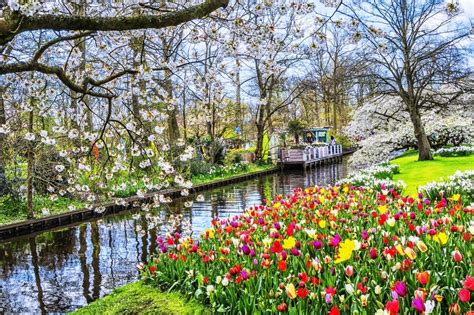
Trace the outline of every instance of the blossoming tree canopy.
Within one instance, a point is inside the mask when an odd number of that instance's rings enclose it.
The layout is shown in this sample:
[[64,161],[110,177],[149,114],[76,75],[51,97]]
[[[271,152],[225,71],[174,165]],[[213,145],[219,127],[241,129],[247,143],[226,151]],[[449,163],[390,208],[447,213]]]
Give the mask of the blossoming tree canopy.
[[471,23],[460,23],[459,18],[461,10],[457,2],[448,2],[436,0],[413,1],[399,0],[368,0],[359,2],[354,6],[349,7],[351,14],[359,22],[360,40],[365,44],[366,59],[373,68],[372,75],[376,83],[374,93],[380,95],[395,95],[399,97],[409,117],[417,143],[419,154],[419,160],[431,160],[430,145],[420,112],[425,108],[434,107],[441,107],[447,103],[438,100],[436,96],[443,92],[438,88],[448,84],[457,86],[459,90],[445,91],[447,100],[452,101],[463,95],[462,90],[471,73],[470,67],[466,66],[463,42],[471,33]]
[[[244,28],[238,21],[252,15],[254,5],[259,14],[271,12],[275,18],[288,12],[294,12],[300,15],[315,14],[315,6],[308,2],[291,2],[290,11],[286,10],[285,1],[241,4],[233,1],[225,10],[218,9],[227,5],[229,1],[219,0],[197,1],[149,2],[129,1],[116,4],[98,4],[84,0],[59,4],[30,1],[10,1],[2,7],[0,23],[1,50],[3,59],[0,63],[1,84],[0,95],[0,175],[4,194],[19,199],[26,198],[29,212],[28,217],[33,217],[33,197],[47,195],[52,202],[65,198],[78,198],[88,206],[112,199],[121,204],[126,203],[120,197],[132,191],[140,196],[175,185],[188,189],[191,183],[178,174],[188,168],[182,164],[194,156],[194,150],[180,134],[178,122],[178,106],[182,106],[183,117],[185,117],[186,96],[191,95],[204,110],[197,109],[205,119],[211,137],[217,133],[216,105],[223,100],[222,77],[233,60],[227,53],[242,43],[248,46],[249,57],[242,56],[240,60],[259,61],[255,52],[277,46],[263,46],[258,50],[250,48],[269,38],[262,28],[255,34],[249,24]],[[301,27],[293,23],[283,30],[294,39],[301,37]],[[268,75],[278,66],[274,61],[268,61],[259,70]],[[201,39],[209,48],[220,42],[220,49],[202,51]],[[219,17],[215,21],[197,19],[208,16]],[[285,42],[283,46],[291,48],[294,42]],[[155,205],[166,200],[157,196]],[[15,179],[7,178],[6,173],[15,174]],[[266,28],[271,26],[271,19],[267,18]],[[42,212],[49,213],[49,208],[45,207]],[[194,78],[190,85],[189,77]]]

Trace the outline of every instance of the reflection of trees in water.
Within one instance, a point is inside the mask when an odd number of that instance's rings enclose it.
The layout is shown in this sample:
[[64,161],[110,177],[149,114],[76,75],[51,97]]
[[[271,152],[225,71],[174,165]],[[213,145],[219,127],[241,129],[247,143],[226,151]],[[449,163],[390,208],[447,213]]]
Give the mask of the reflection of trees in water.
[[98,225],[96,221],[91,222],[91,237],[93,249],[92,256],[92,267],[94,274],[93,282],[92,299],[96,299],[100,297],[100,289],[102,278],[100,267],[100,238],[99,229]]
[[79,259],[81,267],[81,271],[83,276],[83,280],[82,284],[84,297],[89,304],[92,300],[89,289],[90,287],[90,275],[89,268],[87,262],[87,255],[86,257],[87,251],[87,225],[81,225],[79,229],[79,245],[80,243],[79,252]]
[[41,311],[42,315],[46,313],[46,310],[43,298],[43,291],[42,287],[38,261],[38,255],[36,245],[36,241],[34,237],[33,237],[29,239],[30,250],[32,259],[31,263],[32,262],[37,290],[37,296],[39,307]]

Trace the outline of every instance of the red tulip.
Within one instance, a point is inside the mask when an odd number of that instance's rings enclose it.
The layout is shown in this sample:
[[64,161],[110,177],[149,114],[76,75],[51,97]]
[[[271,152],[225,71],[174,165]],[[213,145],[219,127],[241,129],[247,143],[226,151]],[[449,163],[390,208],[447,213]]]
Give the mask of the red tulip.
[[286,312],[287,310],[287,304],[283,302],[284,303],[282,303],[277,306],[277,310],[280,312]]
[[329,315],[340,315],[340,313],[338,308],[335,304],[331,309],[329,313]]
[[466,278],[464,282],[464,286],[463,287],[470,290],[470,291],[474,291],[474,277],[468,276],[466,276]]
[[460,253],[457,249],[452,252],[452,257],[454,261],[458,263],[462,261],[463,258],[461,253]]
[[459,292],[459,300],[463,302],[469,302],[470,300],[470,294],[469,290],[465,289],[461,289]]
[[286,262],[283,260],[281,260],[278,264],[278,270],[282,272],[286,271],[287,265],[286,267]]

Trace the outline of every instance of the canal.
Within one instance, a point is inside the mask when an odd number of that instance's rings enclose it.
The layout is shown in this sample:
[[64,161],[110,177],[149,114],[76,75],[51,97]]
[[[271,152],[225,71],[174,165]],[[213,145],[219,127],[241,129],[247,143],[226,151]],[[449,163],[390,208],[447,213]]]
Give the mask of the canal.
[[157,209],[146,212],[139,210],[106,217],[59,230],[42,232],[34,236],[27,236],[0,243],[0,313],[62,313],[74,310],[110,292],[115,288],[134,281],[138,279],[137,264],[146,260],[156,249],[155,238],[177,227],[171,227],[170,220],[179,222],[183,231],[192,231],[192,236],[197,237],[209,225],[213,217],[225,217],[239,214],[247,207],[260,204],[278,194],[288,195],[295,187],[332,184],[347,174],[347,156],[343,161],[332,165],[324,165],[310,171],[286,171],[207,191],[196,200],[196,196],[189,196],[195,200],[190,208],[186,201],[193,200],[179,200],[161,209]]

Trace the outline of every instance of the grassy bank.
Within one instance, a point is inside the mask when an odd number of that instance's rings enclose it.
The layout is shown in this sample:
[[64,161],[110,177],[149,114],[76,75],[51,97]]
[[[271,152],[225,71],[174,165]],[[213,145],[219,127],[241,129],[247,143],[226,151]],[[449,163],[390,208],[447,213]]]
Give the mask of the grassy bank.
[[454,174],[457,170],[462,171],[474,169],[474,155],[458,157],[443,157],[435,156],[433,161],[417,161],[418,157],[418,151],[410,151],[405,154],[391,161],[390,163],[400,165],[400,173],[394,175],[394,180],[402,180],[407,184],[407,188],[403,192],[407,194],[416,194],[418,187],[433,181],[438,181],[442,178],[446,178]]
[[195,302],[186,300],[183,296],[178,293],[163,293],[152,287],[145,285],[140,281],[116,289],[110,294],[102,298],[95,301],[90,304],[71,313],[75,315],[96,314],[209,314],[209,311],[200,304]]
[[[84,207],[84,203],[80,201],[61,197],[55,201],[51,201],[47,196],[34,196],[34,203],[35,217],[40,218],[49,215],[65,213],[69,212],[71,205],[75,209],[80,209]],[[20,202],[5,198],[0,198],[0,225],[10,224],[27,220],[27,210],[25,201]],[[204,184],[229,178],[235,176],[244,175],[267,170],[274,168],[274,165],[264,165],[250,164],[245,169],[235,171],[216,174],[202,175],[192,177],[193,184]],[[120,197],[128,197],[132,196],[136,193],[135,189]],[[44,208],[50,209],[46,212],[42,212]]]

